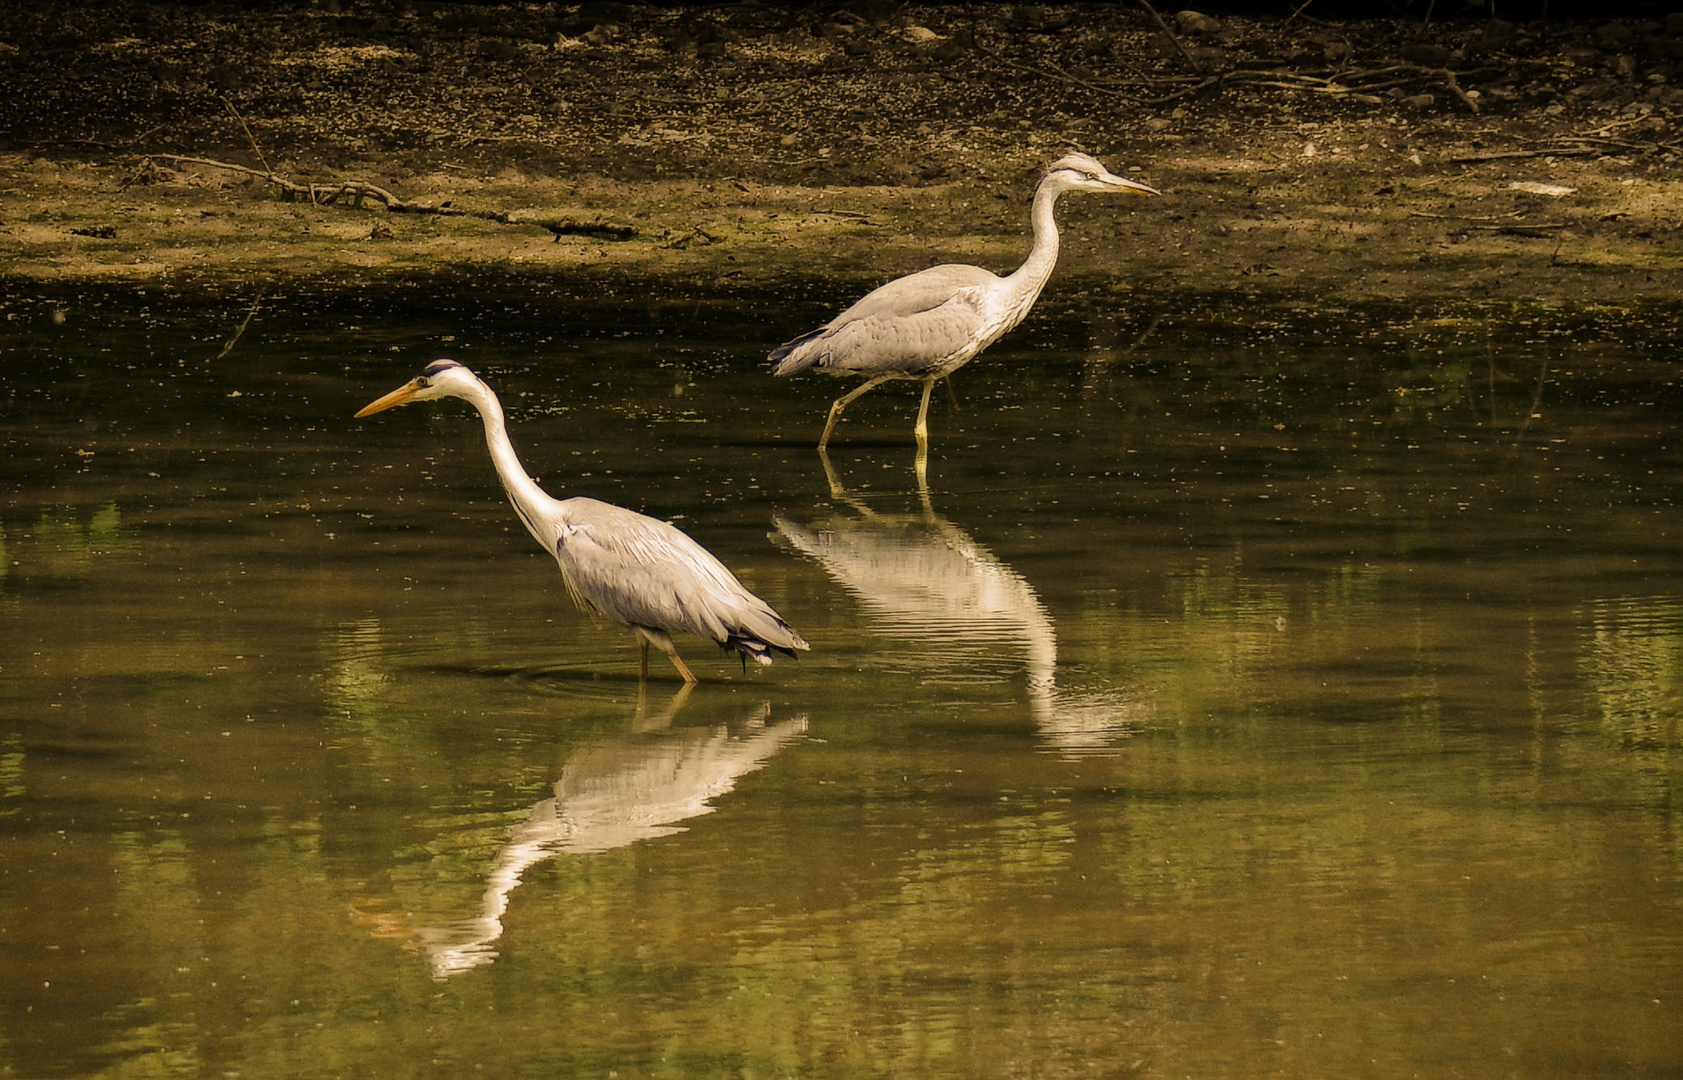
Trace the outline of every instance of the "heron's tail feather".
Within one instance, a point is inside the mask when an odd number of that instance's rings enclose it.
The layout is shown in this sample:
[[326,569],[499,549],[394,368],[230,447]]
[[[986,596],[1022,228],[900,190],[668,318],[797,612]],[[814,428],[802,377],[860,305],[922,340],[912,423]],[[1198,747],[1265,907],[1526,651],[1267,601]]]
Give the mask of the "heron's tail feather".
[[775,364],[773,371],[774,376],[785,376],[799,373],[812,367],[823,355],[823,349],[804,347],[826,334],[829,328],[823,327],[780,345],[769,354],[768,359]]
[[744,628],[732,629],[720,644],[721,649],[725,651],[737,650],[745,659],[751,657],[761,666],[770,665],[773,661],[773,651],[781,653],[790,658],[797,658],[799,650],[807,650],[811,647],[801,636],[785,623],[778,619],[777,627],[786,643],[772,643]]
[[728,652],[733,650],[737,651],[746,659],[751,657],[761,666],[770,666],[773,662],[773,651],[784,654],[791,659],[799,657],[797,651],[793,648],[770,644],[751,638],[733,636],[720,644],[722,650]]

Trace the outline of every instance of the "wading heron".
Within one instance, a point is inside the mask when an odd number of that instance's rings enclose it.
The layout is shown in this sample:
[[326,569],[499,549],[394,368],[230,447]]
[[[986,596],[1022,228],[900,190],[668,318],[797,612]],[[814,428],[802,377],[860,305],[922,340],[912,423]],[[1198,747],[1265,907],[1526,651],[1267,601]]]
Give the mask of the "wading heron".
[[531,535],[557,560],[569,592],[580,606],[632,630],[639,643],[639,680],[647,679],[649,644],[665,652],[688,685],[699,681],[677,652],[670,636],[675,631],[701,636],[760,664],[771,664],[773,650],[792,656],[810,645],[764,601],[746,589],[718,559],[677,528],[665,522],[592,498],[553,499],[525,472],[507,434],[503,411],[495,394],[464,365],[441,358],[428,365],[420,375],[354,414],[359,418],[414,401],[457,396],[475,407],[481,416],[492,461],[511,502]]
[[776,348],[769,356],[778,377],[814,368],[831,374],[861,376],[867,381],[834,401],[818,446],[825,449],[844,407],[873,387],[893,379],[921,379],[925,386],[914,432],[921,452],[927,445],[927,410],[933,384],[964,364],[1024,319],[1051,274],[1058,256],[1059,238],[1054,216],[1055,200],[1066,190],[1157,196],[1156,189],[1114,174],[1092,157],[1074,153],[1051,164],[1037,186],[1032,205],[1033,246],[1026,260],[1015,272],[1003,278],[977,266],[958,264],[939,265],[889,282],[871,292],[822,327]]

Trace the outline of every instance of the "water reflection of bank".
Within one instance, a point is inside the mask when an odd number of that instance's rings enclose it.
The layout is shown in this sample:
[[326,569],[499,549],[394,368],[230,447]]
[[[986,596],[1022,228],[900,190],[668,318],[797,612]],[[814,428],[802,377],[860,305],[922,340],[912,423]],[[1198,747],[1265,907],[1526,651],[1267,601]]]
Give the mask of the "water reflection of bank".
[[109,500],[87,511],[58,507],[43,509],[32,524],[13,529],[9,542],[6,527],[0,523],[0,584],[9,577],[40,581],[74,581],[90,577],[100,560],[131,559],[140,554],[140,542],[132,525],[125,523],[123,513],[115,500]]

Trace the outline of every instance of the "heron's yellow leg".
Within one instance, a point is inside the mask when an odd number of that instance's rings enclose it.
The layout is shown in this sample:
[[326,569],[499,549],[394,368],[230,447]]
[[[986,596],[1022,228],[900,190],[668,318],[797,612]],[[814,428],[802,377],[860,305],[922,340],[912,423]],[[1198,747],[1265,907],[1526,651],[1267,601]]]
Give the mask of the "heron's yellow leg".
[[879,375],[869,379],[853,390],[839,398],[832,405],[825,427],[818,444],[818,449],[825,449],[840,415],[847,405],[869,390],[895,376],[889,375]]
[[686,687],[695,685],[699,682],[698,678],[675,651],[668,654],[670,659],[684,680]]
[[926,449],[928,432],[927,425],[927,411],[933,387],[936,380],[933,376],[925,379],[922,397],[914,432],[920,450]]
[[668,635],[660,631],[634,627],[639,649],[639,683],[646,683],[648,676],[648,665],[649,647],[652,643],[668,656],[687,685],[694,685],[700,681],[678,655]]

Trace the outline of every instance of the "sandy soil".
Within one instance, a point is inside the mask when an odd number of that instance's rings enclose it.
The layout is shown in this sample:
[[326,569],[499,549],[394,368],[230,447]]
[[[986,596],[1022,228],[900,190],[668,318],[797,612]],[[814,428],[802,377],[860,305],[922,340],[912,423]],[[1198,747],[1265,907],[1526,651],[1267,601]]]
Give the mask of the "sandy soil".
[[1061,272],[1159,288],[1363,299],[1409,297],[1618,304],[1680,295],[1683,137],[1683,16],[1665,23],[1321,23],[1310,20],[1168,17],[1168,34],[1143,8],[858,3],[815,14],[755,3],[671,9],[607,3],[508,7],[390,3],[235,13],[215,7],[10,5],[0,13],[0,77],[13,89],[0,107],[0,277],[39,280],[344,279],[481,267],[767,282],[820,269],[870,282],[944,259],[1009,270],[1027,248],[1026,202],[1040,167],[1072,148],[1164,190],[1160,201],[1071,196],[1059,209],[1067,243]]

